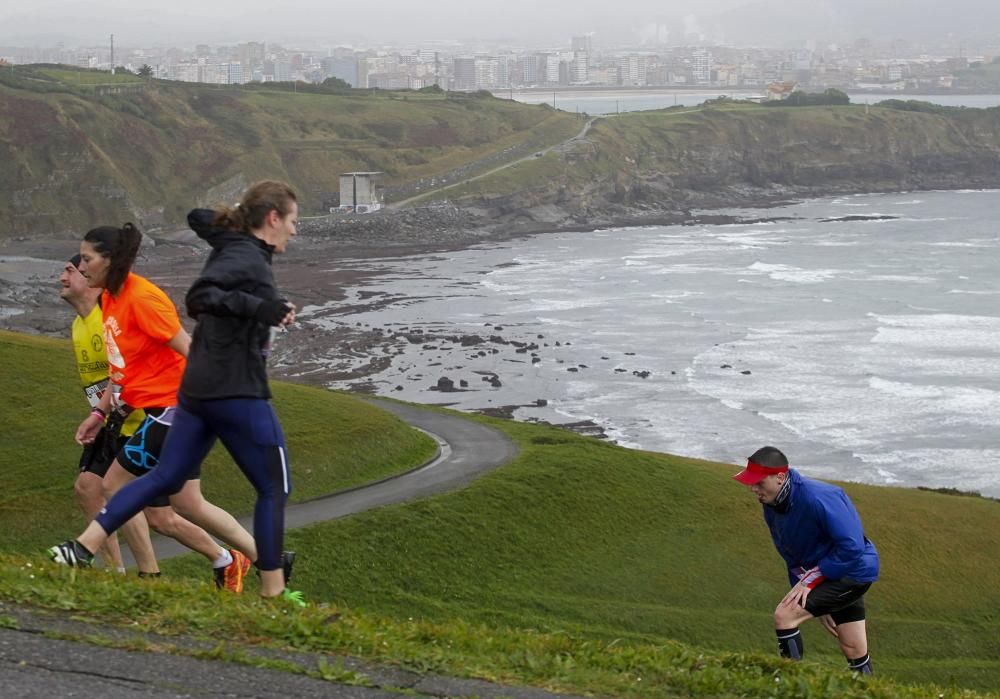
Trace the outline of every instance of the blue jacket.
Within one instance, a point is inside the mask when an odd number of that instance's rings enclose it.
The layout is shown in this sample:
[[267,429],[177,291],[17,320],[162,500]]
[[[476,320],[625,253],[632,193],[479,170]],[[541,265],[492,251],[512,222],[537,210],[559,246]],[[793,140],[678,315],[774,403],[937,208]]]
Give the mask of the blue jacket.
[[776,548],[784,559],[789,569],[789,580],[794,585],[797,581],[799,568],[809,569],[818,566],[823,576],[833,580],[848,578],[861,583],[874,582],[879,576],[879,559],[875,547],[864,535],[861,520],[851,501],[841,488],[827,483],[805,478],[793,469],[789,469],[791,484],[787,510],[780,514],[774,507],[764,506],[764,516]]

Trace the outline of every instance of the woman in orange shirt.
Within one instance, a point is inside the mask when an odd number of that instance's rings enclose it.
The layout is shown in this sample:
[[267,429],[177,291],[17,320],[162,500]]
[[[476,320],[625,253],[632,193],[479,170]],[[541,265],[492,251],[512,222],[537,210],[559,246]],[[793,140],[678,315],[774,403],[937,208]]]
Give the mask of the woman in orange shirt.
[[[147,417],[122,449],[104,477],[107,498],[131,481],[155,468],[172,419],[191,338],[181,325],[175,307],[163,291],[143,277],[131,272],[143,236],[133,224],[127,222],[122,228],[102,227],[89,231],[81,244],[81,270],[91,287],[104,289],[101,300],[111,388],[77,430],[76,439],[81,445],[92,442],[110,411],[142,408]],[[217,586],[241,593],[244,577],[257,553],[253,538],[230,514],[206,501],[200,490],[200,469],[193,470],[181,491],[168,499],[162,497],[143,510],[151,527],[207,557],[212,563]],[[204,529],[231,545],[232,551],[220,547]]]

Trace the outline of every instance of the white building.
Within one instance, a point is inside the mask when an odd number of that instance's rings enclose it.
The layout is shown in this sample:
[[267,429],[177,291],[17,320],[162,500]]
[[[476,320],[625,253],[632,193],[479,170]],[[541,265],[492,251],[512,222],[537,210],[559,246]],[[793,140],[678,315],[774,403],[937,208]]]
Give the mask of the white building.
[[475,86],[477,90],[492,89],[498,86],[498,62],[496,58],[490,57],[477,57],[475,61]]
[[571,65],[570,81],[575,84],[585,84],[589,82],[589,53],[579,51],[574,53]]
[[547,54],[544,58],[544,82],[551,84],[558,84],[560,76],[560,58],[558,54]]
[[226,84],[242,84],[249,81],[244,76],[243,65],[238,62],[232,62],[230,63],[222,64],[222,68],[226,74]]
[[646,84],[647,76],[646,72],[647,63],[646,56],[642,55],[628,55],[619,57],[619,70],[620,82],[622,85],[637,86],[642,86]]
[[692,74],[695,84],[706,85],[711,83],[712,75],[713,57],[711,52],[705,49],[698,49],[694,51],[692,58]]

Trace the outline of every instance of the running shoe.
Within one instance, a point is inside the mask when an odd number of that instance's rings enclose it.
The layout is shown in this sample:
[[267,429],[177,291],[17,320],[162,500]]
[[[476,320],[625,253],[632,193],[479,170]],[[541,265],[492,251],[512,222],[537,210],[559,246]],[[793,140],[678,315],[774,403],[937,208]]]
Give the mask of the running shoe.
[[286,587],[283,590],[279,598],[291,605],[303,608],[307,606],[307,602],[304,600],[302,591],[294,591]]
[[296,556],[295,552],[291,551],[283,551],[281,557],[281,561],[284,577],[284,581],[287,587],[287,585],[291,579],[293,566]]
[[215,584],[220,589],[225,589],[238,594],[243,592],[245,577],[251,565],[251,561],[241,552],[235,549],[230,550],[233,559],[231,563],[223,568],[214,569]]
[[[280,560],[285,584],[287,585],[291,578],[294,562],[296,557],[296,553],[292,551],[282,551],[281,558]],[[258,568],[256,572],[258,578],[260,575],[260,571]]]
[[82,544],[75,540],[69,540],[48,549],[48,553],[52,561],[62,565],[73,567],[88,568],[92,566],[94,557]]

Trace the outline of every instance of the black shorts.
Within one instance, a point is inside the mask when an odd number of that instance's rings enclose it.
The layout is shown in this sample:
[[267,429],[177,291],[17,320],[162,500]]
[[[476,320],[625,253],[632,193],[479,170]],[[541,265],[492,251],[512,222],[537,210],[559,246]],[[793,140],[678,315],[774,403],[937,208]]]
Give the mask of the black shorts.
[[[140,477],[152,470],[159,462],[159,456],[166,438],[174,413],[174,408],[144,408],[146,416],[139,427],[124,443],[117,455],[119,464],[127,471],[133,475]],[[195,480],[200,478],[200,464],[188,479]],[[158,500],[153,506],[162,506]]]
[[830,615],[834,622],[838,624],[863,621],[865,617],[864,595],[873,583],[860,583],[848,578],[837,580],[825,580],[810,592],[806,600],[805,609],[815,617]]
[[101,478],[105,476],[111,464],[123,446],[127,438],[116,436],[112,437],[107,429],[102,428],[98,433],[93,442],[84,446],[80,459],[79,468],[79,473],[91,473]]

